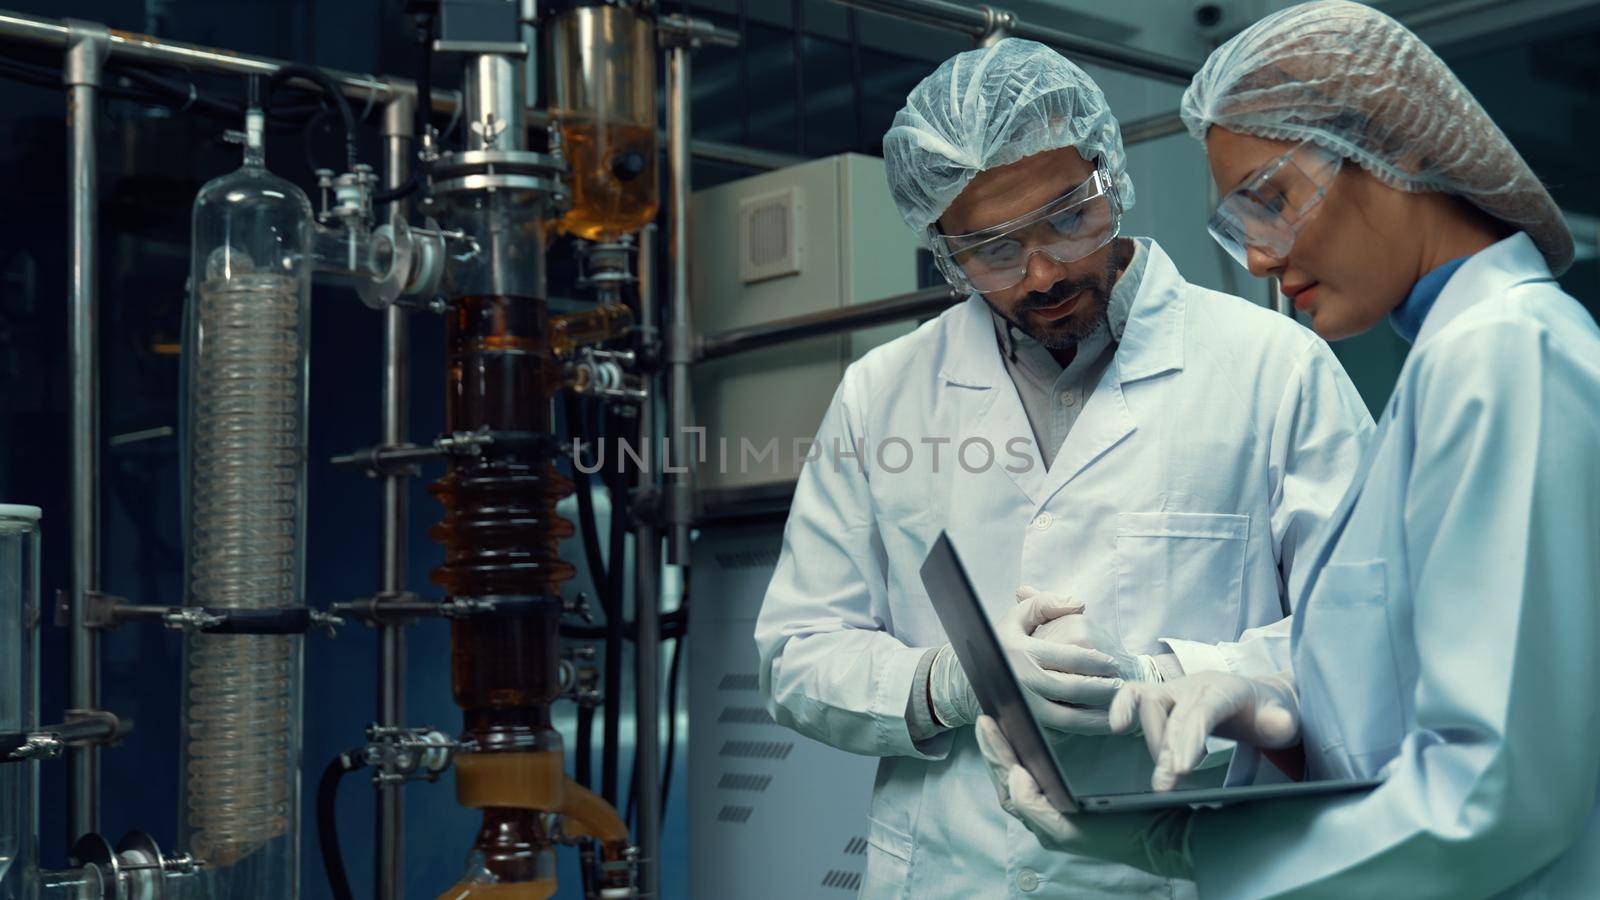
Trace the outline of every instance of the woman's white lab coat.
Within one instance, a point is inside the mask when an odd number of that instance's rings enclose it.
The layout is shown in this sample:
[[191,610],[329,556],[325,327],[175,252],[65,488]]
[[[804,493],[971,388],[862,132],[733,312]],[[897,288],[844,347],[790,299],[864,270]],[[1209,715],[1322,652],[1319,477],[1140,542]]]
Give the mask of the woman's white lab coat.
[[1309,773],[1314,777],[1387,775],[1371,794],[1200,813],[1191,839],[1202,897],[1600,897],[1600,394],[1600,334],[1589,314],[1557,285],[1532,241],[1520,233],[1472,257],[1452,276],[1428,315],[1379,425],[1365,481],[1333,520],[1344,527],[1297,608],[1294,657]]
[[[1147,266],[1118,349],[1047,473],[1031,446],[1032,430],[999,353],[988,307],[976,296],[905,337],[874,350],[848,370],[818,432],[820,455],[800,473],[781,554],[756,627],[761,687],[776,721],[841,750],[881,757],[869,823],[863,897],[1092,897],[1191,894],[1194,886],[1161,880],[1128,867],[1047,851],[997,803],[970,727],[914,743],[904,717],[914,673],[924,651],[947,641],[917,573],[939,529],[948,530],[993,618],[1010,606],[1020,582],[1079,597],[1131,653],[1161,652],[1167,638],[1188,671],[1225,668],[1244,673],[1275,671],[1287,664],[1286,591],[1299,588],[1304,562],[1351,479],[1372,424],[1352,385],[1322,341],[1281,315],[1185,282],[1161,248],[1150,242]],[[1139,790],[1148,784],[1151,762],[1139,737],[1068,737],[1075,784],[1098,790]]]

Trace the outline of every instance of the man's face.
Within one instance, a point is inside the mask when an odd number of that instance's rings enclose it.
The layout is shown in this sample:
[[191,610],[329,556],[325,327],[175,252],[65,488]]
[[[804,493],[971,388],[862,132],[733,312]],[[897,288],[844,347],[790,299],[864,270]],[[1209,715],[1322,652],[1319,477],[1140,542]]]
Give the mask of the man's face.
[[[1105,323],[1109,298],[1116,281],[1131,255],[1131,243],[1115,240],[1083,259],[1063,264],[1044,252],[1029,252],[1024,280],[1007,289],[982,294],[991,307],[1023,332],[1051,350],[1071,349]],[[966,234],[1004,223],[1044,206],[1091,177],[1096,167],[1070,147],[1038,154],[977,174],[939,219],[939,228],[946,235]]]

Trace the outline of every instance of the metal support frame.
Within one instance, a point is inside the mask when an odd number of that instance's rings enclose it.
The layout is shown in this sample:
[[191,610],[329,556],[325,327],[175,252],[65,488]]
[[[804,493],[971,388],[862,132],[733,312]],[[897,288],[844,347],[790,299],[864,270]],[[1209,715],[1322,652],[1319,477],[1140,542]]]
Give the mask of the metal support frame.
[[[395,447],[405,441],[408,424],[410,350],[408,310],[392,305],[383,311],[381,424],[382,442]],[[380,596],[395,596],[403,591],[408,559],[408,477],[403,471],[383,474],[380,530]],[[404,802],[401,782],[378,781],[374,895],[385,900],[399,900],[403,896]],[[405,637],[403,624],[385,620],[380,625],[380,661],[377,705],[379,728],[399,728],[405,721]],[[388,103],[384,109],[383,140],[385,187],[395,188],[406,181],[410,171],[415,101],[402,96]],[[390,221],[405,222],[406,210],[404,200],[391,204]]]
[[[215,73],[270,76],[289,63],[267,57],[244,54],[119,30],[106,30],[105,26],[51,19],[5,11],[0,13],[0,39],[66,49],[73,43],[73,29],[99,29],[103,36],[103,52],[112,60],[141,62]],[[324,69],[349,98],[382,105],[400,96],[416,101],[417,90],[414,82],[330,69]],[[453,113],[460,97],[456,92],[434,89],[432,93],[433,112]]]
[[[70,587],[72,611],[70,702],[78,710],[98,710],[100,705],[99,636],[83,625],[88,593],[98,590],[100,577],[99,430],[100,399],[98,387],[98,187],[95,130],[98,96],[109,39],[107,28],[98,24],[69,21],[65,27],[66,57],[63,78],[68,94],[68,162],[70,222],[69,231],[68,313],[71,378],[71,511],[72,553]],[[99,830],[99,749],[91,745],[71,749],[68,822],[69,839]]]
[[965,299],[965,295],[948,286],[940,285],[868,303],[852,305],[699,336],[695,349],[695,360],[704,361],[822,335],[841,333],[938,313]]
[[[639,631],[636,646],[636,742],[635,789],[638,798],[636,836],[640,852],[639,883],[642,897],[659,898],[661,817],[659,700],[660,664],[660,536],[649,516],[642,516],[635,530],[635,611]],[[653,338],[656,311],[655,248],[656,225],[650,224],[642,230],[639,243],[639,319],[646,342]],[[647,400],[639,406],[639,433],[646,446],[656,446],[654,405],[656,396],[655,384],[648,384]],[[643,496],[653,493],[656,479],[650,467],[641,467],[636,485]]]
[[692,462],[687,432],[690,422],[690,367],[693,362],[694,336],[689,310],[689,246],[690,156],[689,152],[690,114],[690,47],[682,41],[670,46],[667,70],[667,118],[670,190],[668,203],[670,288],[665,348],[667,366],[668,432],[671,465],[685,472],[672,472],[666,484],[666,520],[668,524],[668,563],[687,566],[689,559],[689,530],[692,518]]

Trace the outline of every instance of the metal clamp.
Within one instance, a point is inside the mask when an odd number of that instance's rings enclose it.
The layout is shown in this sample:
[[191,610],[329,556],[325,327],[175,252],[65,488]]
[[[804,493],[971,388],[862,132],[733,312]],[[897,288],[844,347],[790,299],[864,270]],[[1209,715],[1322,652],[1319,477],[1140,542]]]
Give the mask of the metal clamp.
[[364,761],[376,770],[373,779],[375,785],[399,784],[409,780],[436,781],[450,765],[461,744],[430,726],[412,728],[383,726],[373,722],[366,729],[368,744],[363,753]]
[[637,362],[633,351],[612,351],[583,347],[578,349],[578,358],[567,365],[566,378],[568,386],[574,393],[584,396],[593,396],[634,406],[641,404],[649,399],[649,392],[634,386],[625,369]]
[[372,197],[379,180],[372,165],[358,162],[350,172],[336,176],[331,169],[322,168],[315,170],[319,191],[318,223],[325,224],[337,221],[348,227],[363,229],[370,228],[374,218]]
[[106,710],[84,710],[70,709],[65,711],[65,721],[31,732],[14,732],[0,735],[0,763],[58,758],[67,748],[112,745],[131,730],[133,724]]
[[560,675],[560,696],[573,700],[581,706],[593,708],[599,705],[602,699],[600,687],[600,670],[593,664],[596,654],[593,646],[563,646],[558,670]]
[[466,597],[449,596],[439,601],[426,600],[409,593],[399,593],[330,604],[330,614],[346,616],[369,623],[397,622],[402,623],[416,617],[429,616],[454,620],[486,615],[513,617],[533,614],[562,602],[560,598],[541,596],[500,596]]
[[481,455],[484,447],[495,443],[495,435],[486,427],[470,432],[454,432],[436,439],[430,445],[422,446],[408,443],[399,445],[380,445],[331,458],[331,463],[338,468],[359,469],[369,477],[399,476],[411,478],[420,474],[417,463],[423,460],[451,457],[476,457]]
[[[187,633],[227,634],[303,634],[315,628],[326,628],[332,636],[336,627],[345,623],[337,615],[305,607],[268,608],[264,609],[197,606],[144,605],[130,603],[121,596],[95,591],[85,592],[84,627],[95,630],[112,630],[127,622],[156,621],[166,628]],[[57,591],[55,624],[65,628],[71,621],[70,603],[64,591]]]
[[85,834],[75,842],[70,852],[71,863],[82,870],[94,869],[96,884],[76,896],[115,900],[130,897],[162,897],[167,895],[164,884],[167,879],[188,877],[204,867],[205,862],[186,853],[175,856],[165,856],[154,840],[145,832],[133,831],[125,835],[113,849],[105,838],[95,833]]

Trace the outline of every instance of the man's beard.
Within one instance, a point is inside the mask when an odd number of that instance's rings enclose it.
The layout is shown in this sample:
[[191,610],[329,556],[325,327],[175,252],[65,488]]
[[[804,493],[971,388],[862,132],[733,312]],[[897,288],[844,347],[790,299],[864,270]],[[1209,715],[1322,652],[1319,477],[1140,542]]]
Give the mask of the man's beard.
[[[1105,269],[1095,277],[1059,281],[1048,290],[1031,292],[1019,302],[1012,315],[994,308],[1016,328],[1049,350],[1057,351],[1071,349],[1101,329],[1109,329],[1109,299],[1119,277],[1131,258],[1131,245],[1125,249],[1120,241],[1115,241],[1107,257]],[[1031,311],[1055,306],[1080,292],[1085,292],[1082,309],[1069,317],[1043,326],[1027,314]]]

